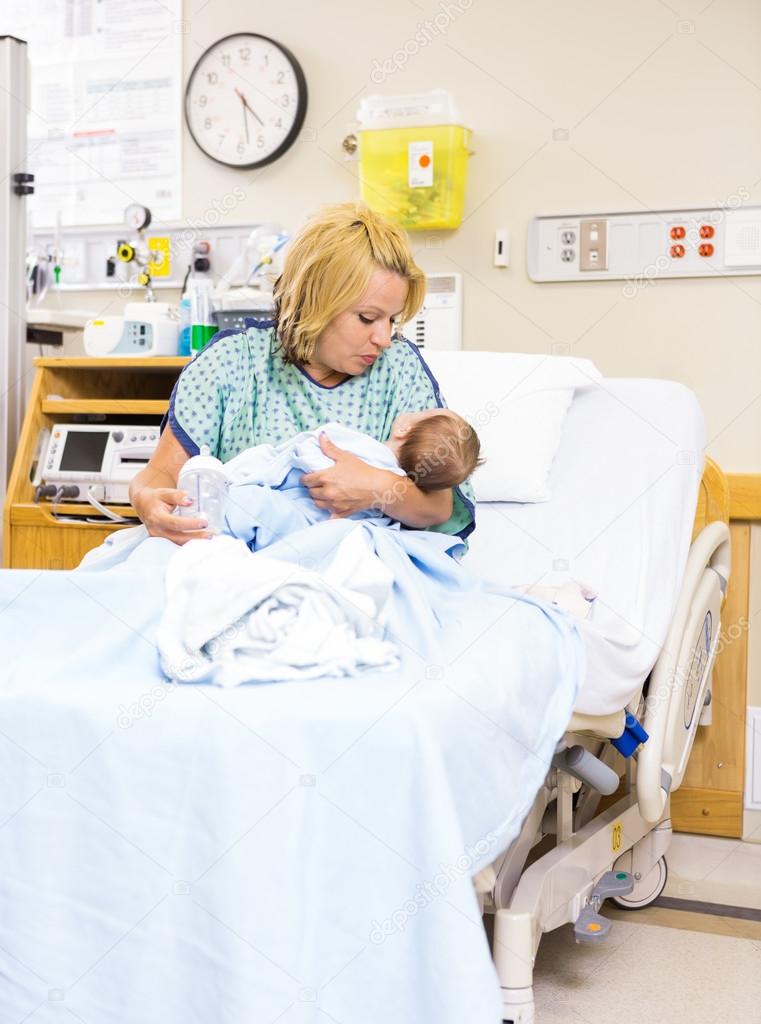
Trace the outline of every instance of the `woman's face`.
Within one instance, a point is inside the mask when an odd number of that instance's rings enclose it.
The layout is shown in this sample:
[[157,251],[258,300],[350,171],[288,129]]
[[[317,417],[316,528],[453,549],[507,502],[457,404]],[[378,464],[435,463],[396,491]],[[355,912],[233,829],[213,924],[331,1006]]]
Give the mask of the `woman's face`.
[[403,310],[409,285],[405,279],[392,271],[378,269],[373,274],[365,292],[351,308],[339,314],[328,324],[317,341],[314,354],[306,369],[326,374],[330,372],[355,376],[364,372],[391,343],[395,321]]

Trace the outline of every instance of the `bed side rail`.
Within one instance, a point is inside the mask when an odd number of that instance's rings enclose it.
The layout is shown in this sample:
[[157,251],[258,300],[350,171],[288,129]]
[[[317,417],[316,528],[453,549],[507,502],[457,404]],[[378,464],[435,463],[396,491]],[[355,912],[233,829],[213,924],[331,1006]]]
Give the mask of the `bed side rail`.
[[640,810],[645,820],[655,823],[663,816],[669,793],[681,783],[707,690],[720,634],[720,608],[730,575],[731,559],[729,528],[725,522],[714,521],[700,531],[690,547],[684,580],[667,638],[652,673],[646,703],[645,728],[650,737],[639,752],[637,770],[637,791]]

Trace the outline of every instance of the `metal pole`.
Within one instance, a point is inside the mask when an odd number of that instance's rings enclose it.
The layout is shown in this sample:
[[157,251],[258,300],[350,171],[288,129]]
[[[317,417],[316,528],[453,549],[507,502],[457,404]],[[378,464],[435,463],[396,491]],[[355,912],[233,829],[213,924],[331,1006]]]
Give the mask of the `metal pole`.
[[28,59],[26,42],[11,36],[0,36],[0,500],[4,501],[7,482],[18,442],[28,387],[25,353],[26,333],[25,253],[26,247],[26,205],[24,197],[33,191],[32,176],[25,173],[27,154],[27,133]]

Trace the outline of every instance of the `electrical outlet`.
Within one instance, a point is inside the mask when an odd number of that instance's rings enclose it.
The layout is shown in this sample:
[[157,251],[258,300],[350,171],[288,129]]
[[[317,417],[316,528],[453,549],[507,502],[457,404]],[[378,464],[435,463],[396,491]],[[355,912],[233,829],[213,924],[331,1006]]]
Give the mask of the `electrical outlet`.
[[603,219],[596,220],[580,220],[580,255],[579,270],[584,271],[604,271],[608,269],[607,237],[608,221]]

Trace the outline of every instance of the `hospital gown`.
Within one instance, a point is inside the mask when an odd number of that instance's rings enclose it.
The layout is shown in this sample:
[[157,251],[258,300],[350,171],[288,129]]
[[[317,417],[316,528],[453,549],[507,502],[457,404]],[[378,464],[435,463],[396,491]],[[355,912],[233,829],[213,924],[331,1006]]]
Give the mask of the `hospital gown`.
[[[415,345],[403,338],[397,338],[367,371],[330,388],[313,381],[300,367],[284,361],[273,322],[248,320],[245,332],[222,331],[182,372],[171,395],[167,420],[172,432],[189,455],[197,454],[202,445],[208,445],[212,454],[226,462],[248,448],[265,443],[280,444],[300,432],[313,429],[327,421],[337,421],[384,442],[390,437],[393,421],[400,413],[446,406],[439,387]],[[465,538],[474,530],[474,496],[469,480],[454,490],[453,514],[447,522],[431,529]]]

